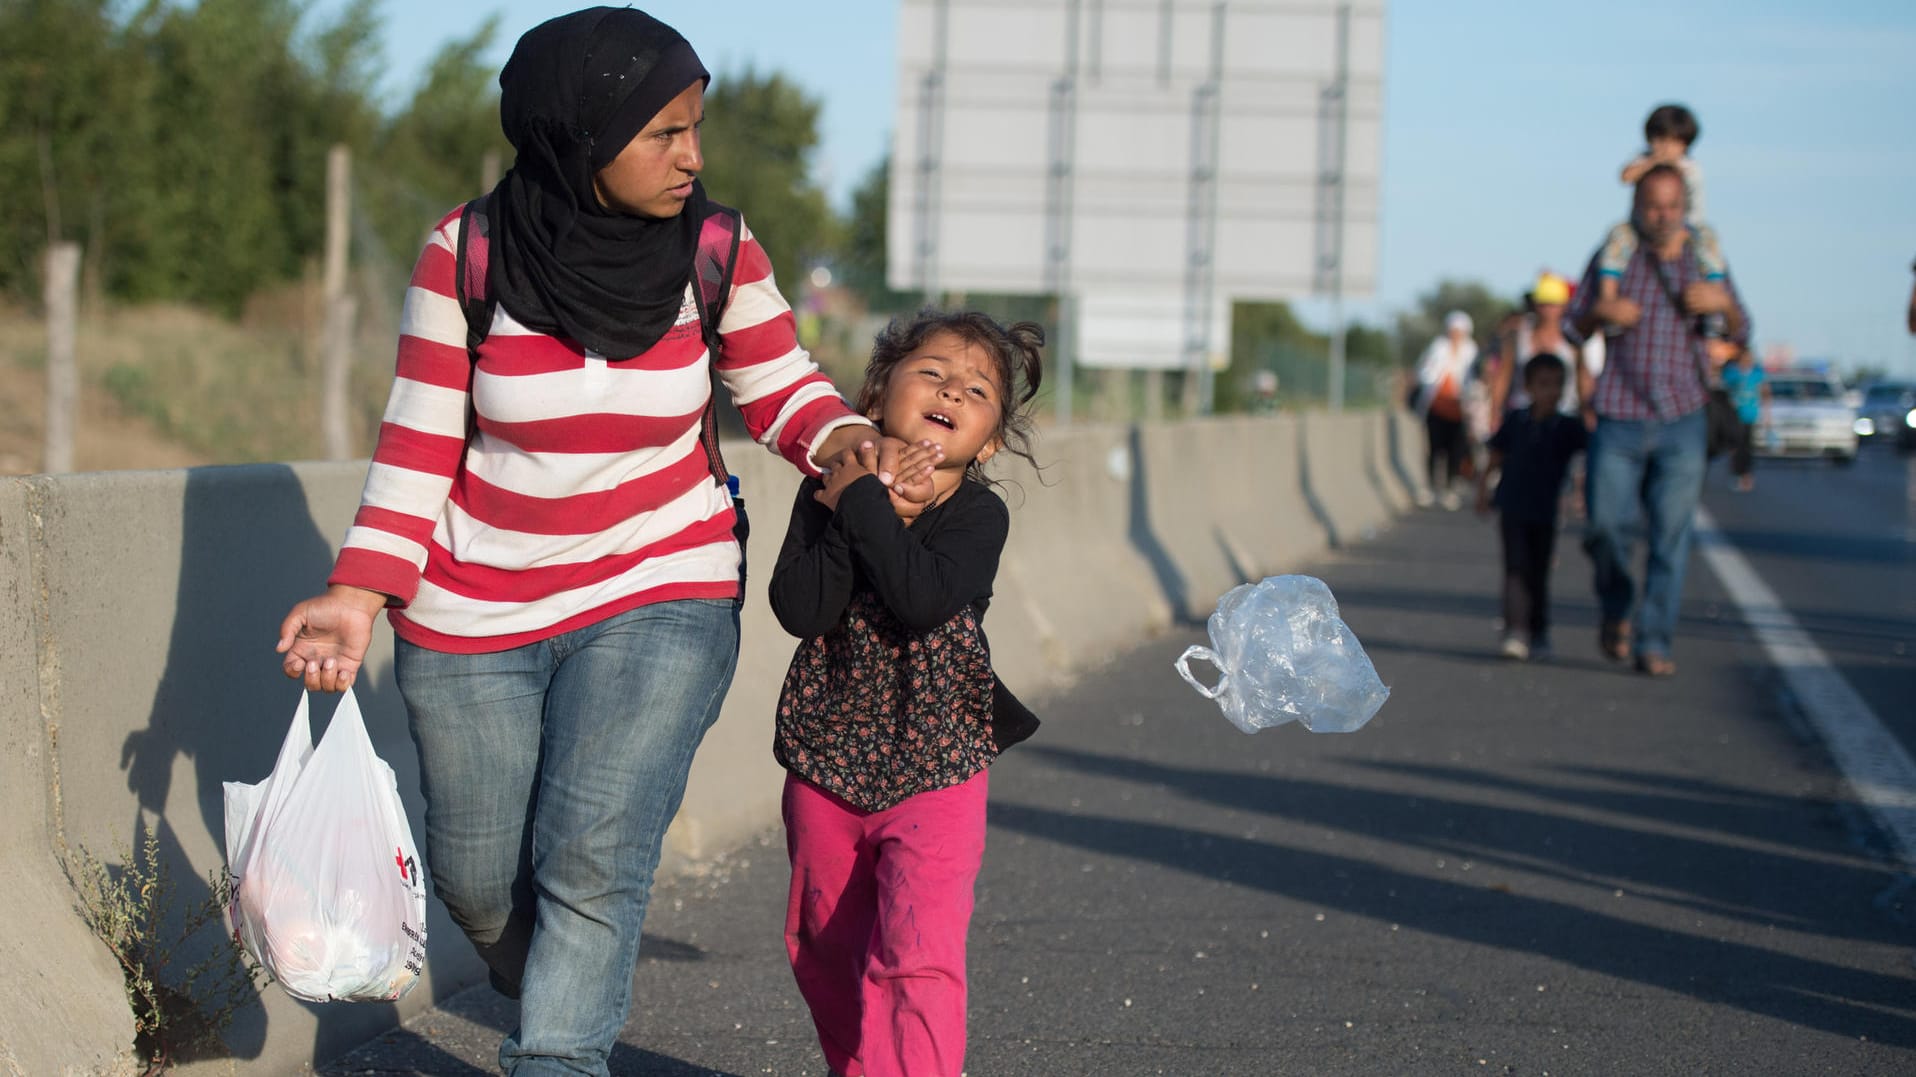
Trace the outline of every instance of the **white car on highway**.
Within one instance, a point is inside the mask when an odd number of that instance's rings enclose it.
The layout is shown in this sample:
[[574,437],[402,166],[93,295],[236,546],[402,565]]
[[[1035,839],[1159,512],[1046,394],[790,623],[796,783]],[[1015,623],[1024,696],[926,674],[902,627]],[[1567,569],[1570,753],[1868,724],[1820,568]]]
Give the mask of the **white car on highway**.
[[1844,466],[1854,461],[1857,451],[1856,410],[1846,398],[1844,387],[1833,375],[1817,371],[1785,370],[1768,374],[1769,403],[1766,416],[1755,432],[1755,448],[1761,455],[1773,456],[1822,457]]

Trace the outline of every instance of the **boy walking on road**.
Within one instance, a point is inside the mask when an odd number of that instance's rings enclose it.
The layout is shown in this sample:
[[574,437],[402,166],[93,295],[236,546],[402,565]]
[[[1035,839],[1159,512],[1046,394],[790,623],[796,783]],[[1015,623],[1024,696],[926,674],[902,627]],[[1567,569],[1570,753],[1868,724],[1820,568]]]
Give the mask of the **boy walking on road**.
[[[1477,511],[1487,515],[1493,504],[1500,510],[1500,533],[1504,564],[1502,656],[1516,660],[1548,657],[1548,583],[1556,533],[1560,495],[1572,458],[1586,446],[1587,434],[1581,421],[1558,411],[1568,376],[1565,362],[1553,353],[1538,353],[1524,365],[1524,387],[1531,403],[1527,409],[1510,412],[1488,443],[1490,461],[1477,482]],[[1500,474],[1493,500],[1488,479],[1492,471]]]

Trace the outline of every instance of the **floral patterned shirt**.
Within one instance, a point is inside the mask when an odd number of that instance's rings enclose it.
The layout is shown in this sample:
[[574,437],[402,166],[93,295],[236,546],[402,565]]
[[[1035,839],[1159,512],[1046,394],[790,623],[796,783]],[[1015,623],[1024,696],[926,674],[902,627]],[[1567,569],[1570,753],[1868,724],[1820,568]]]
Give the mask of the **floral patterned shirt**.
[[846,488],[834,513],[815,502],[816,479],[801,484],[788,534],[770,585],[771,603],[782,624],[801,639],[786,677],[777,710],[774,755],[786,769],[866,811],[880,811],[922,792],[958,785],[991,764],[1001,749],[993,724],[1008,697],[993,675],[982,619],[1008,528],[1008,511],[987,487],[967,481],[907,527],[896,518],[884,487],[871,478]]

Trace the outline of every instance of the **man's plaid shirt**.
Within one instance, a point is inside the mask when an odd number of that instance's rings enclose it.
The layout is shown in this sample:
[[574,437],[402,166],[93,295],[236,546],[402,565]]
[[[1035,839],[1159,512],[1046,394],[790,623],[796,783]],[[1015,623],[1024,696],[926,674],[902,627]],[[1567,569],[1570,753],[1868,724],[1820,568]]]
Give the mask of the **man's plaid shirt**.
[[[1707,398],[1702,372],[1709,369],[1700,338],[1692,329],[1693,320],[1674,306],[1659,281],[1650,244],[1641,241],[1619,282],[1618,297],[1632,299],[1642,308],[1639,324],[1606,341],[1606,360],[1591,403],[1600,416],[1620,420],[1673,420],[1703,408]],[[1600,251],[1591,258],[1563,321],[1565,335],[1579,347],[1585,338],[1575,326],[1597,304]],[[1703,280],[1688,243],[1679,258],[1663,263],[1664,272],[1678,295],[1688,285]],[[1751,322],[1728,271],[1721,282],[1741,316],[1741,329],[1730,339],[1746,344]]]

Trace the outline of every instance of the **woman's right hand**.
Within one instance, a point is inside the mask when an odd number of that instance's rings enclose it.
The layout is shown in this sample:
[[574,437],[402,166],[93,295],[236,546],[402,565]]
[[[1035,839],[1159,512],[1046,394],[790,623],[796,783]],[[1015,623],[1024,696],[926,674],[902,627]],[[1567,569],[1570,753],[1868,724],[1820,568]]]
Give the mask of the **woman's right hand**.
[[386,602],[386,596],[375,591],[335,584],[324,593],[296,604],[283,621],[275,651],[285,656],[281,668],[289,678],[301,680],[309,691],[340,692],[351,686],[370,646],[373,619]]

